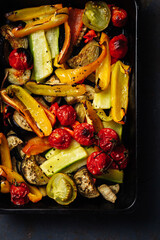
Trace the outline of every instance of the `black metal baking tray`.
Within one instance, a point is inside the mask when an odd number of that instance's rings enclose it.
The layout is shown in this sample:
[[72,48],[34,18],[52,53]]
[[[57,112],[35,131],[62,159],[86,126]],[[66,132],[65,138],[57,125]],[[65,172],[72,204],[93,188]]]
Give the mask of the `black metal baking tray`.
[[[123,130],[123,141],[126,146],[129,150],[129,163],[124,176],[124,184],[121,185],[121,189],[118,195],[118,198],[115,204],[110,203],[106,201],[101,197],[94,199],[89,199],[83,198],[79,196],[77,198],[73,203],[66,207],[58,205],[58,204],[49,198],[45,198],[41,201],[35,204],[31,203],[24,206],[17,206],[13,205],[10,201],[10,195],[0,194],[0,213],[60,213],[83,212],[110,213],[127,212],[133,210],[134,208],[137,196],[137,127],[137,24],[138,8],[136,0],[120,0],[116,1],[110,0],[112,1],[107,1],[108,5],[114,3],[122,7],[127,10],[128,14],[127,36],[129,41],[129,50],[128,57],[129,63],[132,67],[132,71],[130,81],[129,103],[127,115],[127,121]],[[24,1],[16,0],[12,1],[8,0],[5,0],[0,10],[0,25],[4,25],[4,13],[14,10],[23,8],[36,6],[48,4],[54,4],[60,2],[67,6],[71,6],[79,8],[84,8],[85,4],[88,0],[61,0],[54,1],[48,0],[22,0]],[[0,66],[0,76],[2,82],[3,76],[3,70]]]

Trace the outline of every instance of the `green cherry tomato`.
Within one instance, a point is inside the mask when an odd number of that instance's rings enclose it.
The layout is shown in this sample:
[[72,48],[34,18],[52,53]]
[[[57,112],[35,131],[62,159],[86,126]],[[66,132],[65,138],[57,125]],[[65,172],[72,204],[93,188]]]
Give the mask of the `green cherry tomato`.
[[83,17],[83,24],[89,28],[90,29],[92,29],[98,32],[103,31],[108,25],[110,21],[111,17],[111,12],[108,6],[105,2],[101,1],[96,2],[90,1],[86,3],[84,12]]

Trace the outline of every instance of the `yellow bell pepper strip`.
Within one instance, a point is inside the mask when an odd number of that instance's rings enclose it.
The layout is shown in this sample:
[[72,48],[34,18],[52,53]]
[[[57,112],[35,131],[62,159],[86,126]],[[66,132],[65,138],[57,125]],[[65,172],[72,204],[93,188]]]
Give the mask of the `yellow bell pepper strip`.
[[101,120],[98,116],[96,112],[93,108],[91,102],[87,100],[82,100],[81,103],[83,104],[85,112],[86,112],[86,118],[88,123],[93,125],[95,130],[97,133],[103,128],[103,124]]
[[100,45],[100,46],[102,49],[102,51],[99,57],[93,62],[85,66],[79,68],[73,69],[57,69],[56,68],[55,73],[62,83],[64,83],[71,84],[71,85],[76,83],[84,79],[94,71],[96,70],[96,69],[102,62],[106,56],[107,52],[106,48],[104,44]]
[[[6,175],[6,180],[7,178],[8,182],[12,184],[13,183],[16,181],[17,182],[25,182],[25,181],[22,176],[18,173],[9,168],[2,165],[0,165],[0,175],[1,177],[4,171]],[[30,191],[30,194],[29,192],[28,196],[30,200],[31,201],[35,203],[41,200],[42,199],[42,195],[40,191],[39,191],[37,187],[29,185],[30,184],[26,183]]]
[[106,115],[105,111],[102,109],[95,109],[96,112],[99,117],[102,121],[106,121],[107,122],[112,120],[112,117],[111,112],[110,110],[109,115]]
[[70,47],[71,33],[70,27],[67,20],[64,24],[65,30],[65,38],[63,46],[59,54],[58,61],[60,64],[63,64],[65,61],[66,54],[68,53],[69,45]]
[[[52,131],[52,127],[51,123],[45,113],[43,109],[33,97],[25,90],[22,87],[14,85],[10,85],[6,90],[2,90],[1,92],[1,96],[4,102],[5,102],[14,108],[24,117],[31,127],[36,134],[40,137],[49,136]],[[11,95],[12,97],[9,96]]]
[[0,152],[1,160],[1,164],[7,167],[12,169],[12,164],[10,154],[10,152],[7,140],[4,134],[2,133],[0,133]]
[[22,150],[27,156],[28,157],[30,157],[32,155],[36,155],[42,153],[47,150],[51,148],[52,148],[49,142],[48,137],[41,138],[39,137],[33,137],[35,138],[31,138],[27,143]]
[[13,28],[12,32],[15,37],[20,38],[26,36],[39,30],[44,30],[52,28],[58,26],[62,24],[68,20],[68,8],[63,8],[56,10],[54,14],[52,15],[47,16],[41,19],[40,19],[30,22],[27,23],[24,28],[18,28],[20,27]]
[[46,108],[43,104],[38,101],[39,104],[43,109],[46,114],[46,115],[50,121],[53,128],[53,126],[54,126],[56,122],[56,118],[54,114],[49,111],[50,110]]
[[112,70],[111,83],[111,112],[113,120],[118,123],[124,124],[124,123],[123,119],[127,111],[128,103],[128,97],[129,79],[129,74],[131,70],[130,66],[123,64],[120,60],[116,62]]
[[57,4],[53,5],[44,5],[37,7],[30,8],[26,8],[18,10],[13,11],[5,14],[5,16],[8,20],[13,21],[25,21],[33,19],[38,17],[41,16],[48,14],[52,14],[58,9],[62,8],[62,4]]
[[109,48],[109,38],[106,34],[102,32],[100,40],[100,44],[104,44],[106,46],[107,54],[104,60],[103,61],[96,70],[96,86],[95,90],[106,90],[110,82],[111,68],[111,58]]
[[40,83],[38,83],[34,81],[28,81],[25,85],[26,88],[31,92],[37,95],[54,96],[58,97],[73,96],[79,96],[83,95],[86,91],[86,88],[84,84],[73,86],[66,84],[58,84],[52,85]]
[[54,58],[54,63],[53,63],[56,68],[60,68],[65,69],[67,68],[67,66],[64,62],[64,64],[59,64],[58,61],[59,55],[56,55],[55,60]]

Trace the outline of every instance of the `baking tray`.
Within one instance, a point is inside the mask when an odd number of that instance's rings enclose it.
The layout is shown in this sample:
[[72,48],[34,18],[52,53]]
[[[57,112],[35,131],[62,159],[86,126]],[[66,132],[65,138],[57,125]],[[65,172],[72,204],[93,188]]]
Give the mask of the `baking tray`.
[[[124,184],[122,184],[116,203],[114,204],[106,201],[101,197],[94,199],[89,199],[78,196],[74,202],[68,206],[61,206],[56,203],[52,199],[46,198],[36,204],[30,203],[24,206],[17,206],[13,205],[10,201],[10,195],[0,194],[0,213],[67,213],[80,212],[113,213],[126,212],[134,210],[137,197],[137,128],[137,24],[138,8],[137,1],[133,0],[120,0],[118,1],[107,1],[107,4],[111,4],[114,3],[122,7],[127,10],[128,14],[127,35],[129,42],[129,50],[127,59],[132,68],[132,74],[131,72],[130,82],[129,103],[127,115],[127,121],[124,127],[123,132],[123,141],[125,145],[129,150],[129,163],[124,175]],[[64,0],[60,1],[40,0],[25,0],[21,1],[19,0],[15,0],[11,2],[10,0],[5,0],[0,10],[0,25],[4,25],[4,13],[14,10],[23,8],[27,7],[31,7],[48,4],[54,4],[60,2],[65,6],[71,6],[79,8],[83,8],[87,0]],[[0,66],[0,79],[3,79],[3,70]],[[2,125],[0,123],[0,128]]]

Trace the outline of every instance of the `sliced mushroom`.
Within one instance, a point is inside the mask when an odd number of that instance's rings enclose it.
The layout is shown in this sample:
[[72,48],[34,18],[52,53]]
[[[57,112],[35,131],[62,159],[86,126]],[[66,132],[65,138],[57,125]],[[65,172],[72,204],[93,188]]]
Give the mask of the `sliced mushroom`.
[[91,175],[88,171],[86,167],[83,167],[79,169],[74,175],[74,179],[77,186],[77,188],[80,194],[85,197],[90,198],[95,198],[99,196],[100,195],[94,184],[94,183],[93,179]]
[[94,40],[91,41],[85,45],[79,53],[79,54],[68,60],[68,63],[71,68],[76,68],[84,66],[89,64],[93,62],[98,58],[99,54],[99,47],[96,41]]
[[35,157],[36,156],[30,156],[30,158],[27,158],[23,159],[21,166],[21,170],[23,175],[27,182],[31,184],[40,186],[45,185],[47,184],[49,180],[47,176],[45,175],[37,164]]
[[27,49],[28,47],[28,39],[26,38],[18,38],[14,37],[14,33],[13,35],[12,31],[14,27],[10,25],[3,25],[0,29],[0,31],[3,36],[6,40],[8,40],[12,47],[12,48],[17,49],[15,48],[20,48],[22,47]]
[[92,86],[88,85],[86,85],[86,91],[84,95],[75,97],[71,96],[69,96],[65,97],[66,102],[71,105],[82,101],[83,100],[93,100],[95,92],[95,90]]

